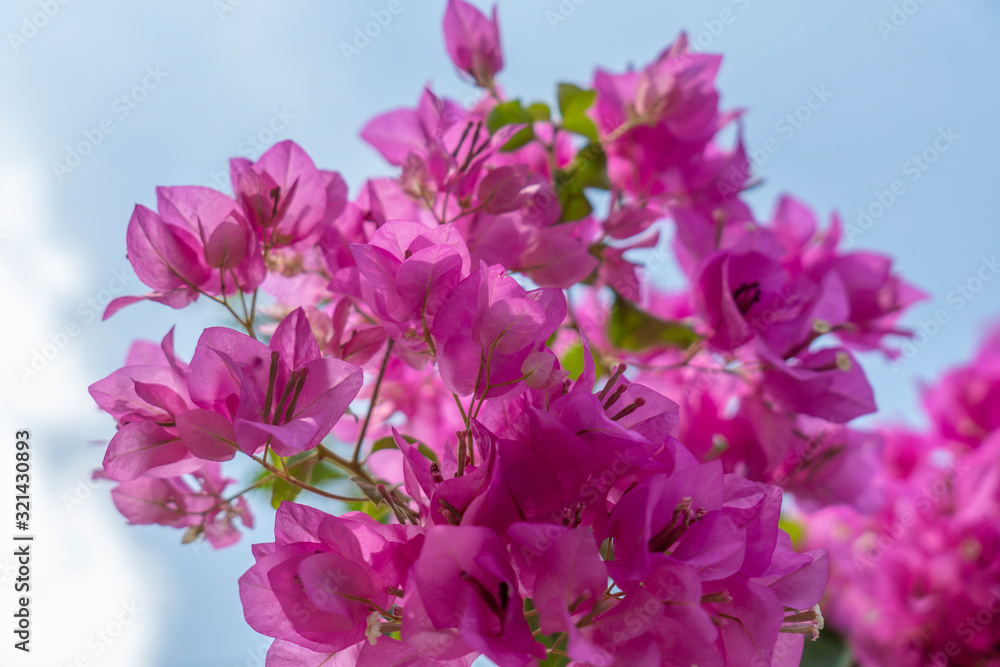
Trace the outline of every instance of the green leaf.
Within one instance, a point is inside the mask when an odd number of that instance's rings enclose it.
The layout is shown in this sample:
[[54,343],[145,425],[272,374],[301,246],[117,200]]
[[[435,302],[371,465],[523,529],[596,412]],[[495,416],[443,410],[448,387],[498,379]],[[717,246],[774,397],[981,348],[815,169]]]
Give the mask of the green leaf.
[[[418,451],[426,458],[435,463],[439,463],[436,453],[424,443],[419,441],[411,436],[405,435],[400,436],[409,443],[418,445]],[[394,438],[390,436],[386,436],[377,440],[374,444],[371,451],[374,452],[386,449],[398,449],[395,442]]]
[[501,149],[504,152],[508,152],[516,150],[530,143],[535,137],[532,126],[528,124],[528,126],[516,133],[512,138],[507,141]]
[[[571,346],[560,360],[562,368],[568,372],[571,380],[578,380],[584,369],[584,349],[582,345],[578,343]],[[595,368],[601,366],[597,356],[591,347],[591,355],[594,361]]]
[[562,211],[561,222],[568,222],[582,219],[588,215],[593,211],[593,207],[583,191],[582,185],[578,182],[574,181],[570,181],[559,190],[559,199]]
[[[372,453],[386,449],[397,449],[393,436],[386,436],[375,441],[372,448]],[[409,438],[406,442],[412,442]]]
[[[273,508],[277,509],[282,501],[286,500],[290,502],[294,501],[303,489],[281,478],[275,478],[272,486],[271,503]],[[290,469],[289,474],[293,477],[308,484],[312,484],[314,467],[316,466],[317,459]],[[290,466],[310,456],[312,452],[302,452],[284,460],[285,466]],[[276,467],[281,468],[281,458],[272,452]]]
[[578,220],[590,214],[593,208],[585,193],[585,188],[611,189],[607,173],[607,156],[598,144],[590,144],[578,153],[573,162],[565,170],[557,170],[554,178],[562,210],[561,222]]
[[[538,663],[539,667],[564,667],[569,664],[571,658],[553,653],[547,655],[546,659]],[[551,638],[546,636],[541,638],[543,642],[548,646],[548,642],[552,642]],[[564,641],[561,646],[562,651],[566,649]]]
[[[561,636],[564,633],[557,633],[546,635],[540,634],[535,634],[536,639],[542,643],[548,649],[552,649],[558,640],[559,647],[562,651],[566,651],[566,638]],[[563,667],[569,664],[570,659],[564,656],[548,653],[545,659],[538,663],[539,667]],[[527,618],[529,629],[534,633],[538,632],[540,623],[539,616],[537,613],[531,615]],[[535,610],[533,599],[525,599],[523,608],[526,615]]]
[[547,104],[541,102],[537,102],[530,105],[527,110],[533,121],[543,121],[547,122],[551,120],[551,110]]
[[392,511],[385,505],[378,507],[374,503],[365,501],[366,502],[352,502],[346,503],[350,511],[364,512],[381,523],[387,523]]
[[528,123],[532,122],[532,118],[528,111],[523,108],[520,100],[513,100],[499,104],[492,109],[487,119],[487,127],[491,134],[495,133],[499,129],[504,126],[512,124]]
[[591,187],[606,190],[610,189],[611,185],[607,173],[607,156],[600,144],[594,143],[587,146],[579,152],[569,168],[583,187]]
[[564,117],[585,112],[593,103],[595,98],[595,91],[583,89],[571,83],[558,83],[557,92],[558,102],[560,113]]
[[565,130],[583,136],[592,141],[597,141],[599,138],[596,127],[591,119],[585,115],[581,114],[574,116],[570,116],[563,119],[562,125]]
[[805,641],[801,665],[812,665],[816,667],[849,667],[855,663],[852,653],[842,637],[831,630],[827,624],[827,628],[821,631],[817,641]]
[[[295,455],[284,460],[285,466],[289,467],[289,474],[296,479],[314,486],[320,486],[325,482],[344,478],[345,474],[338,468],[326,461],[314,458],[310,461],[297,466],[293,465],[302,460],[314,456],[312,451]],[[271,488],[271,504],[276,510],[283,500],[294,501],[303,489],[281,478],[276,478],[263,486]],[[275,457],[275,465],[280,468],[281,464],[279,457]],[[264,470],[264,475],[270,474]]]
[[310,483],[316,486],[321,486],[326,482],[345,479],[347,475],[342,469],[329,462],[324,460],[320,460],[312,467]]
[[786,517],[781,517],[779,520],[779,528],[785,531],[789,536],[793,545],[798,545],[803,536],[803,525],[800,523]]
[[596,127],[591,119],[584,113],[593,104],[595,97],[595,91],[582,89],[574,84],[566,83],[559,83],[558,88],[558,95],[559,107],[562,118],[562,125],[566,130],[586,137],[592,141],[598,141],[598,135]]
[[609,337],[615,346],[634,351],[640,351],[657,346],[667,346],[686,349],[697,340],[697,336],[691,328],[683,323],[663,320],[643,311],[618,294],[616,298],[609,321]]
[[277,478],[273,485],[271,499],[271,504],[274,509],[278,509],[282,501],[294,501],[302,490],[300,487],[290,483],[283,479]]
[[496,105],[490,113],[487,119],[487,129],[493,134],[502,127],[513,124],[528,124],[525,128],[519,131],[502,147],[501,151],[512,151],[525,145],[534,139],[534,134],[531,124],[534,119],[528,110],[524,109],[520,100],[513,100]]
[[362,492],[369,500],[372,503],[379,507],[384,503],[384,499],[378,489],[377,485],[367,481],[361,477],[353,476],[352,475],[351,480]]

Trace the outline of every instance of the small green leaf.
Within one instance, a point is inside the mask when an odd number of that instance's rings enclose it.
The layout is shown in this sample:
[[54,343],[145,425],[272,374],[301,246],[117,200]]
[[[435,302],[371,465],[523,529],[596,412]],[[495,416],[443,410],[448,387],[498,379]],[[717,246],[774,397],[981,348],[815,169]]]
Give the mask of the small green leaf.
[[561,222],[568,222],[582,219],[588,215],[593,211],[593,207],[583,191],[582,185],[575,181],[570,181],[561,188],[559,192],[559,199],[562,211]]
[[[576,381],[580,376],[584,370],[584,348],[580,343],[572,345],[563,356],[560,361],[562,368],[568,372],[570,379]],[[600,362],[592,347],[591,354],[596,368],[600,366]]]
[[609,337],[615,346],[634,351],[640,351],[657,346],[667,346],[686,349],[697,340],[697,336],[689,326],[679,322],[662,320],[640,309],[623,297],[617,294],[609,322]]
[[[434,463],[438,463],[438,459],[436,453],[432,450],[424,443],[419,441],[411,436],[406,435],[402,435],[405,441],[411,444],[417,443],[418,447],[418,451],[425,457]],[[390,435],[377,440],[372,447],[372,453],[385,449],[397,449],[395,441]]]
[[585,137],[596,142],[599,138],[596,127],[591,119],[583,114],[573,116],[565,117],[562,124],[563,128],[568,131]]
[[591,187],[606,190],[610,189],[610,183],[607,173],[607,156],[599,144],[595,143],[587,146],[579,152],[570,167],[576,179],[580,182],[583,187]]
[[286,481],[286,480],[278,478],[273,485],[271,499],[271,504],[274,509],[278,509],[282,501],[287,501],[291,502],[295,500],[301,491],[301,488]]
[[557,93],[559,108],[560,112],[564,118],[567,116],[585,112],[593,103],[595,98],[595,91],[583,89],[571,83],[558,83]]
[[340,468],[325,460],[320,460],[312,467],[310,483],[316,486],[320,486],[324,483],[334,480],[341,480],[346,478],[346,473]]
[[347,503],[349,511],[364,512],[381,523],[387,523],[388,518],[392,514],[387,506],[378,507],[371,502],[366,501],[364,502],[351,502]]
[[520,100],[513,100],[496,105],[490,113],[487,119],[487,128],[492,135],[503,126],[515,124],[527,124],[527,126],[518,132],[504,144],[501,151],[512,151],[525,145],[534,139],[534,134],[531,124],[534,119],[528,111],[523,108]]
[[527,110],[533,121],[543,121],[547,122],[551,120],[551,111],[548,105],[540,102],[537,102],[530,105]]
[[[566,639],[563,633],[557,633],[546,635],[540,634],[540,624],[539,615],[536,613],[527,617],[529,628],[538,640],[548,649],[554,648],[557,643],[563,652],[566,648]],[[538,663],[539,667],[563,667],[569,664],[570,658],[547,651],[546,659]],[[526,615],[535,610],[533,600],[527,598],[524,602],[524,611]]]
[[529,125],[516,133],[512,138],[507,141],[501,149],[504,152],[508,152],[516,150],[530,143],[535,137],[532,126]]
[[[397,449],[393,436],[386,436],[375,441],[372,448],[372,453],[386,449]],[[407,439],[408,443],[412,440]]]
[[598,141],[598,135],[596,127],[591,119],[585,114],[595,100],[595,91],[582,89],[574,84],[566,83],[559,83],[558,88],[558,95],[559,107],[562,118],[562,125],[566,130],[586,137],[592,141]]
[[384,500],[376,485],[360,477],[352,476],[351,480],[373,504],[374,503],[378,508],[383,504]]
[[495,133],[499,129],[504,126],[512,124],[528,123],[532,122],[532,118],[528,111],[523,108],[520,100],[513,100],[499,104],[492,109],[487,119],[487,127],[491,134]]
[[[320,486],[325,482],[345,478],[344,473],[338,468],[326,461],[314,458],[299,465],[295,465],[304,459],[312,457],[313,451],[297,454],[284,460],[284,465],[289,468],[289,473],[293,478],[314,486]],[[302,490],[299,486],[280,478],[276,478],[264,486],[271,486],[271,504],[276,510],[283,500],[294,501]],[[275,466],[281,468],[281,461],[280,457],[275,456]]]
[[[570,658],[554,653],[549,653],[545,659],[538,663],[539,667],[564,667],[570,663]],[[551,637],[547,636],[542,638],[543,642],[551,641]],[[563,650],[565,650],[565,646],[562,646]]]
[[781,517],[779,520],[779,528],[785,531],[789,536],[793,545],[798,545],[803,536],[803,528],[802,524],[786,517]]
[[827,625],[826,629],[822,630],[817,641],[805,641],[801,665],[813,665],[817,667],[849,667],[856,664],[851,651],[842,637],[836,633]]
[[585,193],[585,188],[611,189],[607,173],[607,156],[598,144],[591,144],[580,151],[572,163],[565,169],[556,171],[554,178],[562,210],[561,222],[578,220],[590,214],[593,208]]

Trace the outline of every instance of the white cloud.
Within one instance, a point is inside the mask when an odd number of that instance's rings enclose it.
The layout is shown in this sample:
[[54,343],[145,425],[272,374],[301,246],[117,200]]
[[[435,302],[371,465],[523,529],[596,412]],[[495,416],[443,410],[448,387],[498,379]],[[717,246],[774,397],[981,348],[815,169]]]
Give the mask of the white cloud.
[[[75,295],[87,268],[85,258],[58,238],[50,205],[52,180],[45,161],[31,157],[19,142],[17,129],[0,117],[0,145],[6,146],[0,160],[0,308],[5,315],[2,337],[2,378],[0,393],[0,533],[0,616],[5,619],[0,664],[61,666],[138,667],[149,665],[158,638],[164,595],[158,563],[145,561],[125,537],[122,522],[108,509],[109,503],[88,499],[70,513],[63,498],[89,477],[88,456],[66,455],[73,446],[85,451],[85,430],[80,427],[99,417],[85,392],[88,381],[86,349],[70,340],[63,350],[58,345],[67,322],[60,319],[59,308]],[[14,558],[14,453],[15,431],[26,428],[31,430],[30,530],[31,542],[30,582],[31,656],[14,649],[10,627],[17,599],[26,593],[14,592],[18,564]],[[30,365],[35,351],[48,356],[39,373],[25,381],[18,367]]]

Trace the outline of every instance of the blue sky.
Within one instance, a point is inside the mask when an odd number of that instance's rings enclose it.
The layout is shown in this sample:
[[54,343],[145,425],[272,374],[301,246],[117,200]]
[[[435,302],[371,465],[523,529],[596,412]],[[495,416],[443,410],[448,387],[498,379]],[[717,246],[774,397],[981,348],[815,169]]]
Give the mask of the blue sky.
[[[118,367],[132,338],[159,338],[176,323],[180,352],[188,356],[201,329],[225,320],[202,304],[180,313],[152,303],[130,307],[102,325],[92,317],[94,305],[110,296],[144,291],[126,268],[124,231],[134,204],[153,204],[156,185],[211,184],[225,172],[229,156],[259,154],[261,143],[293,138],[307,149],[321,167],[342,171],[354,191],[364,177],[388,172],[383,162],[357,136],[367,117],[415,101],[423,84],[462,101],[474,92],[454,75],[439,32],[444,2],[399,0],[401,11],[385,21],[389,1],[178,0],[168,3],[7,0],[0,9],[0,275],[6,283],[0,306],[9,318],[4,336],[3,433],[28,426],[36,439],[35,510],[39,546],[36,653],[26,665],[70,664],[81,654],[98,666],[216,667],[250,665],[266,641],[244,625],[235,580],[251,562],[249,543],[269,540],[272,513],[257,503],[260,527],[236,547],[220,553],[180,546],[176,530],[123,527],[104,486],[90,488],[89,471],[100,463],[102,448],[87,443],[110,437],[114,425],[91,406],[85,387]],[[507,66],[500,79],[508,95],[551,100],[556,81],[589,82],[596,65],[613,70],[646,63],[685,28],[702,50],[726,55],[719,82],[726,108],[746,108],[746,140],[765,183],[750,196],[756,211],[766,217],[778,193],[792,192],[824,214],[838,208],[847,223],[858,225],[860,208],[872,213],[850,245],[892,254],[902,273],[932,295],[907,320],[916,327],[944,311],[942,322],[898,369],[872,357],[867,366],[884,419],[919,421],[917,383],[970,356],[982,328],[1000,314],[1000,276],[990,276],[1000,237],[993,208],[1000,134],[997,124],[1000,6],[989,2],[846,0],[835,3],[746,0],[611,2],[607,0],[518,0],[499,3]],[[45,345],[66,342],[35,376],[18,373]],[[381,15],[385,26],[348,56],[343,47]],[[136,600],[143,611],[126,626],[124,608]],[[82,143],[93,147],[78,160],[67,152]],[[99,638],[118,623],[121,633],[108,642]],[[7,591],[5,562],[0,558],[0,586]],[[11,595],[0,597],[4,615]]]

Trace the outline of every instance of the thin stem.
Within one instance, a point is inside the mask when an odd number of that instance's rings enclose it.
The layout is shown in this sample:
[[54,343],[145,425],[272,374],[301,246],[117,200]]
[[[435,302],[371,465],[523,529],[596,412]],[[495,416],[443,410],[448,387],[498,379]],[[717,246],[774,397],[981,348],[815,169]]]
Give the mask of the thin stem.
[[[490,197],[479,205],[469,209],[464,209],[452,219],[446,221],[446,223],[453,223],[465,216],[479,211],[487,207],[491,198],[492,200],[492,194]],[[445,211],[442,218],[447,215],[447,211]]]
[[333,494],[301,481],[289,475],[262,459],[256,456],[251,454],[250,457],[274,475],[293,485],[321,496],[336,500],[347,502],[365,502],[369,500],[364,497],[360,498],[343,496],[337,494]]
[[459,399],[458,395],[453,392],[452,391],[452,395],[464,421],[465,427],[468,430],[470,426],[470,421],[468,416],[466,412]]
[[256,306],[259,289],[255,289],[252,297],[249,318],[247,323],[250,330],[253,337],[256,338],[255,334],[253,333],[253,329],[256,311]]
[[449,189],[445,191],[445,195],[443,203],[442,210],[441,219],[445,219],[448,214],[448,206],[451,190]]
[[369,407],[355,446],[351,461],[358,464],[361,447],[365,436],[375,407],[377,403],[379,393],[382,381],[384,377],[394,342],[392,339],[389,339],[386,352],[381,365],[374,387]]
[[438,223],[439,224],[445,224],[445,219],[441,216],[439,216],[430,197],[428,192],[421,190],[421,195],[424,202],[427,207],[433,215]]
[[353,462],[346,459],[340,456],[322,444],[317,447],[317,452],[320,458],[328,460],[346,471],[351,472],[369,481],[375,482],[364,469],[361,463]]
[[[224,504],[232,501],[246,493],[267,483],[277,476],[275,474],[269,473],[249,486],[234,494],[226,498],[222,499],[221,503]],[[318,454],[314,454],[295,462],[287,467],[289,471],[293,470],[305,464],[316,460],[320,458]]]

